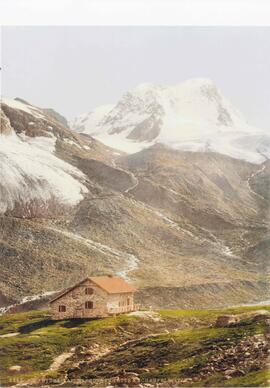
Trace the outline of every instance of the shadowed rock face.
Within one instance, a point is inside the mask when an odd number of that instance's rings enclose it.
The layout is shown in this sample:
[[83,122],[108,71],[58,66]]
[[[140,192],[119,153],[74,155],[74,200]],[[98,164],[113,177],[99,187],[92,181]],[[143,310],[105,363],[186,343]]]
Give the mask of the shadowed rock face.
[[158,117],[157,117],[153,114],[148,118],[143,121],[136,126],[126,138],[141,141],[146,141],[150,142],[156,138],[159,134],[161,129],[162,120]]
[[12,131],[12,128],[9,121],[7,117],[1,109],[0,114],[0,134],[5,135],[10,135]]
[[[264,285],[267,276],[268,216],[268,205],[262,194],[267,191],[261,181],[267,176],[269,169],[254,164],[213,153],[176,151],[158,144],[139,153],[127,156],[105,146],[91,137],[74,133],[42,110],[36,108],[37,114],[26,111],[2,104],[1,133],[9,134],[13,131],[23,138],[34,141],[38,139],[55,139],[53,155],[72,169],[71,176],[81,182],[86,189],[77,203],[68,206],[57,197],[46,201],[38,196],[30,203],[23,201],[23,192],[32,185],[29,179],[17,198],[15,206],[2,214],[0,221],[0,288],[6,296],[18,299],[25,295],[56,290],[69,286],[86,275],[109,273],[123,273],[142,290],[146,303],[166,307],[173,297],[172,308],[182,306],[181,291],[188,307],[194,307],[199,300],[213,306],[217,304],[213,295],[218,294],[218,305],[246,302],[250,299],[268,299]],[[68,184],[64,190],[68,194],[72,187]],[[13,187],[5,185],[6,193]]]

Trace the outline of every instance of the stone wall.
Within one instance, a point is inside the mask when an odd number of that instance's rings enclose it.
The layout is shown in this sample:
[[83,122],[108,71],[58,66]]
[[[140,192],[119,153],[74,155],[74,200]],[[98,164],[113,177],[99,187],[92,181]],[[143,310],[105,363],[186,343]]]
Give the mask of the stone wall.
[[[90,280],[86,280],[85,282],[79,285],[74,289],[69,292],[62,297],[58,299],[51,303],[51,308],[53,319],[78,318],[103,317],[108,315],[107,308],[107,304],[108,294],[92,282]],[[85,309],[85,301],[93,301],[93,309]],[[86,287],[91,287],[94,291],[92,295],[85,294]],[[59,305],[66,306],[66,312],[59,312]]]

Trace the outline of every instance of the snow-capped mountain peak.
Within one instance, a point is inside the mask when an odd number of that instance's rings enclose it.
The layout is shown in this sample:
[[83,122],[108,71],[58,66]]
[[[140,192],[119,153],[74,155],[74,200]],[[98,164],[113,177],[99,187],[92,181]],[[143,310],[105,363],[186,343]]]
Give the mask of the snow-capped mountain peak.
[[[236,158],[244,159],[254,162],[260,162],[265,159],[261,154],[261,148],[265,149],[264,144],[268,135],[265,131],[249,126],[244,117],[222,93],[211,79],[203,78],[194,78],[178,84],[169,86],[163,86],[146,83],[141,84],[124,94],[116,105],[107,110],[97,109],[88,115],[92,125],[82,125],[80,131],[93,135],[106,144],[127,152],[136,152],[155,143],[163,143],[176,148],[191,151],[213,151],[229,155]],[[246,148],[247,138],[256,136],[256,145]],[[89,117],[98,117],[95,121]],[[73,126],[74,130],[78,130],[77,126]],[[251,140],[249,144],[255,144]]]

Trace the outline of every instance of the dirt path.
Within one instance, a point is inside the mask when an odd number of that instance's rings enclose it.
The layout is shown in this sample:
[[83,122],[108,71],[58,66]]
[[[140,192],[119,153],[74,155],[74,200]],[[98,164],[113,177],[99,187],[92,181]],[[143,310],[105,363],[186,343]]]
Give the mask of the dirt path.
[[64,362],[72,356],[75,352],[75,347],[72,347],[69,352],[66,352],[61,354],[55,358],[49,369],[49,371],[57,371]]
[[135,182],[133,185],[124,191],[126,193],[128,193],[134,189],[138,186],[139,182],[138,178],[131,172],[130,171],[130,176],[132,176],[132,177]]
[[0,338],[6,338],[16,336],[20,334],[19,332],[14,332],[16,333],[9,333],[1,335],[0,334]]
[[136,188],[138,186],[139,182],[138,178],[136,177],[134,173],[128,170],[126,170],[116,165],[115,159],[113,159],[112,162],[112,164],[114,168],[124,172],[130,176],[135,183],[125,190],[124,189],[124,193],[128,193],[132,190]]

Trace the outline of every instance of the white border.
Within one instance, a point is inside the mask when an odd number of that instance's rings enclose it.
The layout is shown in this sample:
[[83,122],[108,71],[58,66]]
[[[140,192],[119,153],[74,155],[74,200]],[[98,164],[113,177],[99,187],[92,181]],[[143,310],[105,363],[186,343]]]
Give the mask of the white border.
[[0,24],[3,25],[197,25],[201,26],[208,25],[223,25],[240,26],[244,25],[257,26],[270,26],[270,0],[0,0]]

